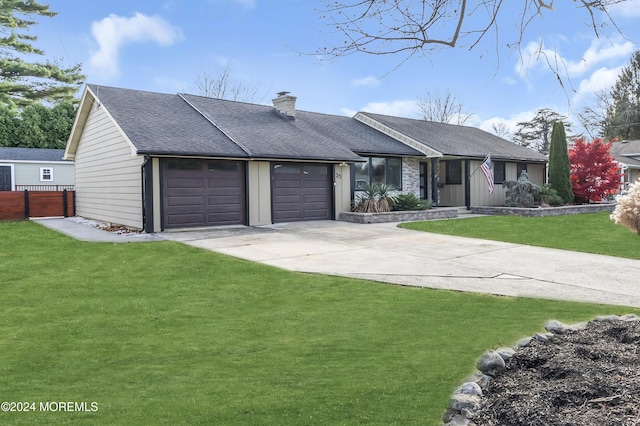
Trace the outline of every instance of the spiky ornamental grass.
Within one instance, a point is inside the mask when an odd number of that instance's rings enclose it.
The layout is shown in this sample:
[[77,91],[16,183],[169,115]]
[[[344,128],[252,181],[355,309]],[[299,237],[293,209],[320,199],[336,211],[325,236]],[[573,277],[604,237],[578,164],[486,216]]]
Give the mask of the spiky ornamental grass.
[[617,197],[617,204],[613,212],[610,217],[615,223],[626,227],[640,236],[640,178],[635,182],[630,185],[626,194]]

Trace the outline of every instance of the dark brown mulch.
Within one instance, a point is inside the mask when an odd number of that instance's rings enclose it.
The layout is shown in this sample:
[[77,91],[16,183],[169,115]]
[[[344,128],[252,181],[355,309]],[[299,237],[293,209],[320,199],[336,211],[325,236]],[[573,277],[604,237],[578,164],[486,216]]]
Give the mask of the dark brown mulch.
[[602,322],[592,321],[582,330],[552,336],[549,343],[534,341],[527,347],[519,348],[507,364],[506,368],[491,382],[482,399],[481,407],[473,421],[478,425],[540,426],[545,425],[595,425],[640,425],[640,322]]

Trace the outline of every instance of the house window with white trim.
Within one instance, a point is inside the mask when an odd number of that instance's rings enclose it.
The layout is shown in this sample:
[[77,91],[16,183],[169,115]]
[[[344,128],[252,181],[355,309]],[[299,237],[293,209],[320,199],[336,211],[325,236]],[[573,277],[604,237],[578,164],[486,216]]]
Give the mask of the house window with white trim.
[[53,181],[53,170],[52,168],[48,168],[42,167],[44,168],[40,168],[40,181],[45,182],[49,182]]

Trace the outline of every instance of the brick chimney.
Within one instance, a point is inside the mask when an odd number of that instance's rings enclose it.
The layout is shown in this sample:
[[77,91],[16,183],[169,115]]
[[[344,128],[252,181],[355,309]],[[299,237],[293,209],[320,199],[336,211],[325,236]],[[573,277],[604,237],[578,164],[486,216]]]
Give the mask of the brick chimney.
[[274,107],[279,114],[287,118],[295,119],[295,104],[297,97],[289,95],[289,92],[283,91],[277,93],[278,96],[272,100]]

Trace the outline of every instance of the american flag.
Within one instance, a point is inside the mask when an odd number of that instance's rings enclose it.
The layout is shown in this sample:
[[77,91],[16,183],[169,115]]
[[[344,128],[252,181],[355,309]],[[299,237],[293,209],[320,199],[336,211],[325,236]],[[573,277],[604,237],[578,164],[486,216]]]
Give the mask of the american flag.
[[480,167],[480,168],[484,175],[487,181],[489,193],[492,194],[494,190],[494,186],[493,167],[490,153]]

